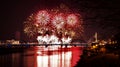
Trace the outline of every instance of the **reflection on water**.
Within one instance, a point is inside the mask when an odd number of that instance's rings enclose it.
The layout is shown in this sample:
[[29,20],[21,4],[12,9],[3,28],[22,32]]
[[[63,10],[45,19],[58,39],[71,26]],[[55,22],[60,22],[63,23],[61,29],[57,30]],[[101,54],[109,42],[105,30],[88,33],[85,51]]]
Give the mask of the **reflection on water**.
[[70,46],[66,47],[62,46],[64,47],[56,46],[47,46],[49,47],[41,46],[34,46],[36,47],[32,47],[28,49],[27,49],[23,52],[13,53],[4,55],[0,55],[0,67],[71,67],[75,66],[78,61],[80,60],[80,56],[82,53],[83,48],[81,47],[74,47]]

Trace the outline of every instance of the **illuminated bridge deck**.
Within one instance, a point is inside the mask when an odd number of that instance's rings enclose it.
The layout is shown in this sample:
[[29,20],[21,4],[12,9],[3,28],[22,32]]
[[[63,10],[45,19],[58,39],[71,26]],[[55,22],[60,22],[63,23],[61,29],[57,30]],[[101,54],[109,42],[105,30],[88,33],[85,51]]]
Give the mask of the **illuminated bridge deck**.
[[75,46],[88,47],[87,43],[82,43],[80,44],[4,44],[0,45],[0,48],[13,48],[22,47],[20,48],[25,47],[23,48],[27,47],[40,46],[47,46],[45,47],[50,46],[55,46],[53,45],[58,46],[67,46],[65,47],[70,46]]
[[83,43],[85,44],[4,44],[0,45],[0,54],[5,54],[19,52],[23,52],[27,50],[28,49],[33,49],[37,47],[40,47],[40,50],[45,49],[52,48],[50,49],[54,48],[58,49],[56,48],[62,48],[69,49],[69,47],[84,47],[82,48],[87,47],[87,44]]

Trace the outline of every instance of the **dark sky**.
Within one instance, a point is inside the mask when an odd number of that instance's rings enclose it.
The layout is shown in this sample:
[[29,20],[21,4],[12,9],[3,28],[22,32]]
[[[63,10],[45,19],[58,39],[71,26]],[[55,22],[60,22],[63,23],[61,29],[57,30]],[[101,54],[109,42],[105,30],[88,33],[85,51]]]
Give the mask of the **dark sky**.
[[77,10],[81,15],[83,19],[83,24],[84,30],[83,35],[83,39],[88,40],[93,36],[95,32],[98,32],[99,38],[107,38],[112,36],[110,35],[114,35],[118,33],[119,32],[120,22],[120,9],[119,0],[118,1],[116,0],[105,1],[105,0],[87,0],[23,0],[7,1],[8,0],[0,2],[0,40],[11,39],[15,38],[15,32],[17,31],[21,31],[19,32],[23,33],[23,23],[30,14],[41,9],[53,8],[60,5],[62,3],[69,7],[69,8],[73,10]]

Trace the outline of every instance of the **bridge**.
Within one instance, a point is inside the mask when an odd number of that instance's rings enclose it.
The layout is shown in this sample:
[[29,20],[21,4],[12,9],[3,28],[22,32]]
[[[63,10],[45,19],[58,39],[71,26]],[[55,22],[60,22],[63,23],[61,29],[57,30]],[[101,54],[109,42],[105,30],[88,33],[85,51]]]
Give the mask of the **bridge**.
[[78,44],[2,44],[1,43],[0,48],[23,48],[36,46],[47,46],[45,47],[49,46],[53,46],[55,45],[58,46],[56,45],[61,46],[67,46],[65,47],[70,46],[75,46],[88,47],[88,44],[86,43],[80,43]]

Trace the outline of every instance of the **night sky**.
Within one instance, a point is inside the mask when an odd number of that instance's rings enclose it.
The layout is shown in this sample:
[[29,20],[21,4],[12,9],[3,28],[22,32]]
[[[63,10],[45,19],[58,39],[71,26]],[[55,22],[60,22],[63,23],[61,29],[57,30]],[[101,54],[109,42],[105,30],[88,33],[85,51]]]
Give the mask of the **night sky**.
[[83,24],[84,30],[83,34],[81,38],[86,41],[92,38],[95,32],[98,32],[99,38],[102,39],[106,39],[112,36],[113,35],[117,35],[115,34],[119,33],[120,23],[120,7],[119,0],[118,1],[116,0],[105,1],[105,0],[86,0],[17,0],[15,1],[4,1],[0,2],[0,40],[10,39],[14,39],[15,37],[15,32],[19,31],[21,33],[21,39],[25,39],[24,38],[22,35],[24,35],[23,32],[23,23],[29,15],[30,17],[31,13],[33,13],[40,10],[41,9],[51,9],[55,7],[60,5],[62,3],[64,4],[74,11],[74,10],[76,11],[77,10],[81,15],[83,19]]

